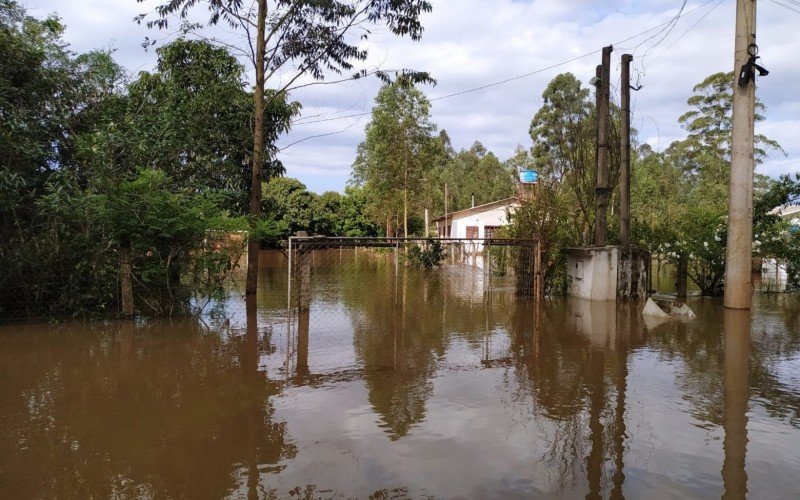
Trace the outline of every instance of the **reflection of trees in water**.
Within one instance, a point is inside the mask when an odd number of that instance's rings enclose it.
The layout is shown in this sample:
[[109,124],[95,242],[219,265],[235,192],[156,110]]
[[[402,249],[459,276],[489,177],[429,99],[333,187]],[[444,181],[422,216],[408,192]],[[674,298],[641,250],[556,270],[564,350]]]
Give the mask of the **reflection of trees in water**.
[[[4,482],[4,493],[14,497],[109,497],[113,496],[222,497],[236,488],[238,471],[254,460],[260,464],[273,464],[296,453],[294,446],[285,439],[285,424],[272,422],[273,408],[268,398],[278,392],[278,386],[268,381],[263,373],[252,373],[259,343],[240,335],[222,336],[199,331],[195,322],[155,323],[141,327],[119,322],[119,333],[100,330],[91,332],[82,324],[46,334],[28,333],[41,336],[42,351],[26,358],[7,356],[0,365],[3,381],[23,373],[17,380],[36,381],[28,386],[11,387],[5,392],[3,413],[17,420],[17,435],[0,438],[6,448],[9,438],[25,443],[1,469],[14,481]],[[31,342],[30,336],[19,342]]]
[[401,267],[395,279],[393,262],[390,267],[376,268],[374,272],[345,273],[342,277],[342,297],[354,324],[354,344],[358,360],[363,367],[363,377],[369,393],[368,398],[375,411],[380,414],[387,433],[392,440],[407,435],[411,428],[425,418],[425,405],[433,390],[432,379],[454,336],[465,339],[472,349],[480,349],[486,332],[508,322],[508,294],[497,294],[492,301],[472,301],[452,296],[447,270],[427,271]]
[[613,304],[615,319],[609,331],[611,343],[598,344],[592,336],[599,332],[584,332],[574,321],[575,311],[566,303],[547,304],[543,309],[541,323],[533,335],[526,334],[533,319],[528,303],[523,303],[515,309],[512,331],[512,355],[514,363],[514,378],[509,380],[508,390],[512,406],[525,413],[524,420],[536,422],[542,433],[551,437],[542,459],[554,476],[556,488],[562,490],[573,488],[585,477],[589,491],[588,497],[598,497],[603,489],[609,487],[612,498],[622,496],[625,425],[624,419],[628,353],[633,343],[638,341],[638,324],[632,324],[630,308],[621,308],[619,314]]
[[[724,392],[723,387],[725,346],[723,332],[723,309],[718,301],[705,300],[692,305],[698,308],[698,318],[690,322],[671,322],[660,325],[648,332],[648,344],[654,347],[663,359],[680,362],[680,368],[677,372],[678,387],[682,390],[684,399],[691,403],[691,413],[701,427],[721,426],[723,422],[724,404]],[[800,427],[800,393],[780,378],[777,373],[781,361],[796,358],[800,352],[800,330],[794,327],[798,317],[797,306],[800,302],[794,298],[786,304],[784,296],[779,298],[783,303],[771,310],[771,298],[761,297],[757,303],[756,316],[750,327],[750,339],[754,348],[749,351],[749,383],[751,390],[751,398],[764,408],[772,418],[783,419],[795,427]]]
[[[346,301],[355,300],[362,317],[355,327],[354,340],[357,355],[364,368],[363,376],[369,392],[368,398],[375,410],[381,415],[387,432],[392,439],[405,436],[413,425],[423,420],[425,416],[425,404],[432,391],[431,379],[435,373],[437,358],[443,355],[446,347],[440,317],[427,311],[433,304],[424,304],[428,299],[439,300],[431,295],[441,295],[430,288],[416,289],[409,293],[409,279],[401,279],[396,289],[389,294],[370,292],[355,298],[345,293]],[[403,278],[409,275],[403,271]]]

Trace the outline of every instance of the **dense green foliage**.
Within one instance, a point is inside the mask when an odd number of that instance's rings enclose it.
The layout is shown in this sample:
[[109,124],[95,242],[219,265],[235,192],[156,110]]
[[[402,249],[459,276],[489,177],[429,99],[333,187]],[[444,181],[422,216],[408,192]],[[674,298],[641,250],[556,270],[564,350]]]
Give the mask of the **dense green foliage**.
[[[123,253],[129,260],[136,311],[150,315],[186,311],[191,293],[210,294],[217,290],[241,253],[241,244],[221,235],[244,227],[244,222],[227,215],[241,212],[246,186],[242,172],[246,167],[252,105],[243,86],[243,71],[232,56],[203,42],[192,42],[180,39],[160,49],[157,73],[142,73],[130,83],[109,52],[71,53],[60,37],[64,28],[56,17],[40,20],[30,17],[13,1],[0,2],[0,242],[0,318],[118,311],[120,303],[120,264]],[[293,106],[278,100],[269,114],[285,128]],[[268,140],[272,144],[281,126],[276,124]]]
[[445,259],[444,251],[440,242],[434,239],[426,240],[424,245],[411,244],[406,251],[405,258],[408,265],[428,270],[440,267]]
[[[731,107],[733,87],[733,73],[715,73],[694,87],[692,96],[686,102],[691,108],[678,119],[688,133],[685,139],[673,142],[662,154],[641,147],[633,165],[632,204],[632,223],[635,241],[665,261],[676,262],[681,259],[687,259],[689,277],[705,295],[719,295],[723,292],[727,230],[728,179],[730,170]],[[759,234],[777,232],[774,220],[764,215],[780,202],[770,193],[770,180],[757,175],[754,208],[754,256],[765,256],[760,246]],[[761,162],[769,149],[781,151],[779,145],[763,136],[757,135],[756,161]],[[763,110],[763,104],[757,103],[758,110]]]

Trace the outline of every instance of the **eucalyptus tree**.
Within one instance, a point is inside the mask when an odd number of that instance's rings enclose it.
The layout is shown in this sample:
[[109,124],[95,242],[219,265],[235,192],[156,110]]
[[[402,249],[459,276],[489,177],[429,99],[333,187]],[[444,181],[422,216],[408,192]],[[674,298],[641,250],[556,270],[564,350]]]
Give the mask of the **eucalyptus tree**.
[[[726,222],[732,122],[731,118],[734,78],[733,73],[713,73],[696,85],[687,101],[689,109],[677,119],[687,132],[686,138],[674,142],[662,153],[647,152],[634,160],[632,192],[632,205],[639,241],[647,240],[652,251],[675,263],[686,261],[688,275],[705,295],[719,295],[723,290],[725,263]],[[755,174],[760,186],[756,191],[756,209],[754,215],[754,232],[758,235],[768,230],[774,232],[774,227],[762,224],[760,212],[764,213],[774,207],[765,207],[780,189],[775,183]],[[762,162],[769,150],[782,151],[778,143],[762,135],[756,134],[756,163]],[[764,105],[757,101],[757,121],[763,120]],[[769,246],[765,245],[760,252],[764,255],[769,255]]]
[[[262,171],[265,158],[272,156],[264,133],[266,113],[275,99],[285,99],[288,91],[326,79],[326,75],[338,75],[354,70],[354,62],[366,60],[368,53],[364,45],[376,27],[384,26],[393,34],[419,40],[423,30],[419,16],[433,8],[428,0],[334,0],[321,2],[313,0],[256,0],[249,2],[242,0],[162,0],[151,17],[143,13],[136,18],[150,27],[166,29],[174,18],[182,21],[185,31],[197,31],[201,27],[187,21],[195,6],[207,8],[209,25],[221,23],[242,33],[247,42],[237,48],[251,63],[255,74],[251,193],[249,213],[255,220],[260,215]],[[252,240],[249,247],[246,294],[255,294],[257,285],[258,243]],[[430,80],[429,74],[403,70],[404,77],[417,81]],[[275,137],[289,127],[287,122],[276,123]],[[362,70],[349,78],[366,76],[367,72]],[[383,72],[374,73],[387,80],[390,76]],[[304,75],[312,81],[303,80]]]
[[387,236],[391,231],[392,221],[398,221],[402,224],[404,237],[408,236],[409,209],[419,206],[423,186],[428,180],[425,175],[432,170],[432,155],[435,144],[433,133],[436,129],[429,116],[429,102],[422,92],[406,81],[383,85],[376,98],[371,120],[366,127],[366,140],[359,145],[357,158],[353,166],[353,181],[364,188],[371,198],[371,211],[375,219],[387,221]]
[[561,189],[570,197],[585,233],[589,234],[594,221],[594,186],[595,150],[596,142],[594,120],[594,106],[590,99],[589,89],[583,87],[576,77],[570,73],[564,73],[556,76],[548,85],[542,94],[543,104],[531,121],[529,133],[533,141],[532,153],[533,163],[541,175],[554,181],[554,188]]
[[503,163],[479,141],[475,141],[469,149],[463,149],[452,157],[446,166],[443,176],[448,184],[450,211],[459,210],[470,207],[473,200],[477,204],[482,204],[513,196],[515,183],[514,171],[507,165]]

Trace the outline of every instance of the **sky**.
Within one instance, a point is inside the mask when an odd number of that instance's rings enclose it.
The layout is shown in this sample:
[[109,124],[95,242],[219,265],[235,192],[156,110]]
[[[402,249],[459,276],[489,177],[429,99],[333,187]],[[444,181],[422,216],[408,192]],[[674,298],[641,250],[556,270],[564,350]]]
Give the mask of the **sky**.
[[[684,0],[433,0],[433,12],[423,15],[424,35],[419,42],[397,38],[379,29],[366,46],[370,57],[358,68],[411,68],[430,72],[438,84],[421,87],[432,102],[431,120],[448,133],[456,149],[469,148],[477,139],[502,160],[511,156],[518,144],[530,148],[529,123],[541,104],[541,95],[548,82],[559,73],[570,71],[588,87],[602,47],[612,43],[612,94],[618,94],[621,54],[633,53],[632,80],[643,87],[632,95],[632,124],[638,131],[638,140],[660,151],[685,134],[676,119],[690,108],[685,104],[695,85],[714,72],[733,70],[735,0],[689,0],[671,30],[654,28],[675,18]],[[287,169],[287,176],[298,178],[313,191],[344,190],[380,82],[370,78],[338,84],[310,86],[291,94],[304,108],[291,131],[279,140],[279,157]],[[796,63],[800,50],[800,3],[796,0],[763,0],[758,2],[757,37],[762,63],[771,73],[759,79],[757,95],[767,107],[765,120],[756,125],[757,131],[777,140],[787,153],[773,152],[757,171],[771,176],[800,171],[800,64]],[[134,75],[155,66],[156,54],[141,47],[146,36],[168,42],[170,34],[149,29],[132,21],[135,15],[151,10],[158,0],[19,0],[32,16],[42,17],[56,12],[67,26],[64,38],[75,52],[114,48],[116,60]],[[218,36],[234,41],[233,34],[216,32]],[[199,20],[204,12],[202,6],[196,10]]]

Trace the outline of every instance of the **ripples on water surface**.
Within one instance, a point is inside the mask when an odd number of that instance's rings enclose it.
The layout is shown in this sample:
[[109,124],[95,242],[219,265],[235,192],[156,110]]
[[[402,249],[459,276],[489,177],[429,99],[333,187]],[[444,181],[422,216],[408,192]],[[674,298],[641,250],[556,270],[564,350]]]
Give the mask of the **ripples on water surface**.
[[334,497],[417,498],[546,496],[709,497],[749,495],[760,498],[788,498],[800,495],[800,298],[791,295],[757,296],[753,313],[724,311],[717,300],[694,300],[698,320],[654,325],[642,322],[638,308],[572,301],[545,302],[538,317],[531,301],[516,298],[509,284],[466,265],[429,274],[403,269],[395,280],[394,267],[379,256],[334,253],[317,257],[333,264],[312,273],[311,311],[286,315],[286,268],[280,255],[264,255],[263,292],[249,315],[238,290],[201,320],[6,325],[0,328],[0,497],[172,497],[195,498]]

